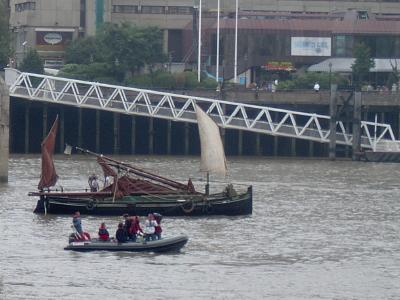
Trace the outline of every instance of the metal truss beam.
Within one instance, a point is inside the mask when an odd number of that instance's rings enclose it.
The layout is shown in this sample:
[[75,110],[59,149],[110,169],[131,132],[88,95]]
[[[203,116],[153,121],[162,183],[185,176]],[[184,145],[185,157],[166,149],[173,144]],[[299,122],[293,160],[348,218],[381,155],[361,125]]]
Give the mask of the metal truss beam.
[[[6,69],[6,80],[10,86],[10,96],[22,98],[34,101],[41,101],[73,106],[117,112],[125,114],[145,116],[185,122],[196,123],[195,103],[203,108],[221,128],[226,128],[244,130],[272,135],[296,138],[325,143],[329,143],[329,116],[234,102],[156,91],[91,82],[29,73],[22,73],[13,69]],[[387,141],[396,142],[391,126],[387,124],[362,121],[361,128],[361,147],[373,149],[376,143]],[[337,144],[352,145],[352,134],[346,131],[344,123],[338,120],[336,129]]]

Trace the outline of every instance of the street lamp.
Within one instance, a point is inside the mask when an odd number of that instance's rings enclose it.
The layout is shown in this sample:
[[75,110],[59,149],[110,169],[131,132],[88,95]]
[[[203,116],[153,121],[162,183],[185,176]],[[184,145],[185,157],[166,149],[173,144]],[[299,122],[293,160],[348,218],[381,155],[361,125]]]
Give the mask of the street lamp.
[[329,89],[331,89],[331,76],[332,66],[332,62],[329,62]]

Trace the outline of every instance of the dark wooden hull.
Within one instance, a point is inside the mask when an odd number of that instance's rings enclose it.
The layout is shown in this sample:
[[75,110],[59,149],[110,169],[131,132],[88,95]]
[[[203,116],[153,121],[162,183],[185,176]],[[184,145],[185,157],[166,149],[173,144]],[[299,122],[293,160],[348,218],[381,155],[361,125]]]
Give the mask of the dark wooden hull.
[[[142,216],[156,212],[166,216],[183,216],[220,215],[246,215],[252,213],[252,187],[249,187],[246,193],[230,196],[222,193],[207,196],[199,195],[174,196],[170,196],[165,201],[165,195],[161,197],[156,196],[134,197],[128,197],[113,201],[110,199],[97,199],[92,196],[85,197],[81,195],[76,197],[71,195],[59,193],[55,194],[49,193],[43,193],[40,197],[35,210],[36,213],[67,214],[71,214],[79,210],[81,214],[98,215],[121,215],[125,213]],[[164,198],[160,201],[158,198]]]
[[179,251],[188,241],[188,236],[177,236],[179,237],[165,238],[160,240],[144,242],[136,242],[118,243],[114,241],[104,242],[99,241],[83,242],[72,242],[63,249],[68,250],[83,252],[96,251],[117,251],[140,252],[160,252]]

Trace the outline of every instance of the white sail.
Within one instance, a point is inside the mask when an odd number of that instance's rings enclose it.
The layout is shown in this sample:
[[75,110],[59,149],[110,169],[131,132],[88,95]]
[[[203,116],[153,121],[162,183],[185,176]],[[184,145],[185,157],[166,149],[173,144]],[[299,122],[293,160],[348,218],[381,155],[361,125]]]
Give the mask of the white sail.
[[223,176],[226,176],[227,172],[226,160],[223,146],[218,126],[200,107],[196,105],[196,113],[199,130],[201,149],[201,160],[200,171],[207,172]]

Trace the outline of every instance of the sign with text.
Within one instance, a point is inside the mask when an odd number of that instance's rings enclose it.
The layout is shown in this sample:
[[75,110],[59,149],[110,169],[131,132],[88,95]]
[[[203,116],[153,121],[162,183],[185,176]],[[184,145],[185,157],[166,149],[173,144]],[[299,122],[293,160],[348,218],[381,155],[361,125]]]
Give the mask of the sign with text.
[[270,61],[265,65],[261,67],[263,69],[267,71],[289,71],[287,72],[295,71],[295,69],[292,63],[288,61],[278,62],[280,61]]
[[321,37],[291,37],[291,55],[294,56],[331,56],[331,38]]
[[64,51],[66,46],[70,43],[73,37],[73,32],[66,32],[44,31],[39,31],[37,32],[36,33],[36,49],[42,51]]

